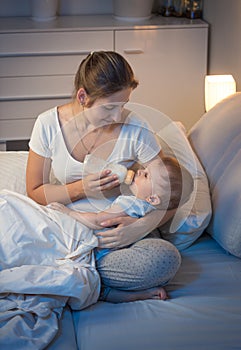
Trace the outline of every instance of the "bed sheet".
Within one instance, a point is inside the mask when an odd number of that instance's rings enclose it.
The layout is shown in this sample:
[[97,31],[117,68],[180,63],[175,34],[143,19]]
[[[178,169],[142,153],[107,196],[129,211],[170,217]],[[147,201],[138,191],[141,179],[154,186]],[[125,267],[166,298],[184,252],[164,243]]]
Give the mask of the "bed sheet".
[[[63,310],[61,317],[58,324],[58,330],[54,338],[51,342],[46,348],[45,346],[45,350],[78,350],[76,342],[75,333],[72,316],[72,314],[70,309],[67,305]],[[9,350],[12,350],[12,348],[9,348]]]
[[212,239],[207,235],[203,235],[198,241],[189,248],[182,252],[183,260],[180,270],[167,289],[171,299],[164,301],[150,300],[119,304],[115,304],[100,302],[80,312],[72,312],[77,336],[78,349],[85,350],[101,349],[110,350],[147,350],[184,350],[188,349],[203,350],[210,350],[217,349],[222,350],[241,349],[241,260],[227,253]]
[[[95,267],[93,248],[97,246],[98,241],[91,230],[72,219],[67,215],[39,205],[26,196],[3,189],[0,193],[0,349],[6,349],[10,348],[28,350],[38,350],[45,349],[63,330],[66,325],[66,317],[65,306],[69,305],[71,309],[80,310],[94,303],[98,300],[100,285],[100,279]],[[59,329],[59,320],[61,320],[62,329]],[[71,332],[71,322],[69,328]]]

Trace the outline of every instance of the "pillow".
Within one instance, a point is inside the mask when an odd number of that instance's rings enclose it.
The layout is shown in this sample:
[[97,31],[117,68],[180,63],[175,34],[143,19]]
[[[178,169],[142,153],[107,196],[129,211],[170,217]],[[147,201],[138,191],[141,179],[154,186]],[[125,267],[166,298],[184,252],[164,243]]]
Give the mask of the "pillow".
[[240,258],[241,256],[241,154],[241,93],[236,93],[219,103],[201,118],[190,131],[189,135],[189,139],[195,151],[202,163],[209,179],[212,203],[212,209],[213,213],[211,221],[207,228],[207,232],[228,252]]
[[0,190],[5,189],[11,190],[22,194],[26,194],[26,187],[25,183],[26,173],[26,167],[28,155],[28,151],[2,151],[0,154]]
[[211,217],[211,203],[208,180],[206,174],[199,161],[192,149],[185,133],[183,125],[172,122],[158,132],[158,139],[162,147],[164,154],[170,156],[175,156],[182,165],[192,174],[194,181],[194,190],[188,201],[178,209],[170,224],[166,225],[160,229],[162,237],[172,243],[181,251],[185,249],[195,242],[201,235],[203,233],[209,222]]
[[[26,168],[28,156],[28,151],[0,151],[0,190],[6,189],[20,193],[26,195]],[[55,184],[60,184],[56,178],[51,168],[50,177],[50,183]]]
[[155,132],[165,154],[172,156],[176,156],[180,163],[189,170],[194,179],[194,190],[188,202],[179,208],[176,213],[170,224],[166,225],[159,230],[162,237],[175,245],[179,250],[183,250],[190,246],[195,241],[199,238],[209,223],[211,216],[211,204],[208,180],[205,172],[200,162],[193,151],[186,135],[184,126],[179,122],[174,122],[163,113],[150,107],[134,103],[128,103],[127,107],[146,120],[149,124],[151,129]]

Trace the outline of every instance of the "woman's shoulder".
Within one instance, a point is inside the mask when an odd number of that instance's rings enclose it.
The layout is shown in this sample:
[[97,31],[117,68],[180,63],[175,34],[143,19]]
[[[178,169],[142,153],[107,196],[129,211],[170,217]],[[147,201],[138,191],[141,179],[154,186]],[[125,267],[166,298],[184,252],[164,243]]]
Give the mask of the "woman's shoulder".
[[56,124],[57,120],[57,107],[54,107],[50,109],[45,111],[38,115],[37,120],[46,125],[51,125]]
[[150,130],[152,129],[150,125],[149,125],[147,120],[142,116],[134,111],[126,109],[124,110],[125,116],[125,124],[130,125],[135,127],[136,126],[139,128],[144,128]]
[[123,133],[127,135],[132,135],[132,137],[140,138],[145,138],[149,137],[155,133],[153,129],[145,119],[136,113],[132,111],[128,111],[125,119],[124,128],[122,128]]
[[54,107],[38,115],[33,128],[30,141],[30,146],[33,150],[38,149],[39,143],[51,144],[50,143],[50,142],[55,136],[58,132],[58,126],[57,107]]
[[133,111],[127,108],[125,108],[124,111],[123,111],[126,122],[127,123],[133,122],[140,123],[144,122],[144,120],[140,115]]

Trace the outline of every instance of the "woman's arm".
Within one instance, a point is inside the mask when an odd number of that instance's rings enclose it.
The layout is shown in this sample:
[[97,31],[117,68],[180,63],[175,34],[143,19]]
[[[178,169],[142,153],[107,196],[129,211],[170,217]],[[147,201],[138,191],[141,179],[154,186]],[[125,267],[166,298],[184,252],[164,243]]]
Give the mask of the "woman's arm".
[[28,196],[37,202],[44,205],[54,201],[58,201],[65,204],[69,203],[73,200],[75,200],[84,195],[81,181],[77,181],[71,184],[67,185],[62,185],[50,184],[49,180],[51,165],[51,160],[43,157],[34,152],[30,148],[28,159],[26,173],[26,187]]
[[130,217],[118,217],[114,219],[110,219],[106,221],[101,223],[101,227],[116,227],[106,231],[101,231],[98,233],[99,241],[99,248],[121,248],[129,245],[145,237],[149,233],[157,227],[161,226],[168,222],[174,215],[177,209],[167,211],[155,210],[147,214],[145,217],[138,219]]
[[105,170],[100,174],[93,174],[86,176],[83,180],[79,180],[65,185],[50,184],[49,180],[51,165],[51,159],[42,157],[30,149],[28,159],[26,173],[26,187],[28,196],[37,202],[43,205],[53,202],[59,202],[65,204],[88,197],[97,198],[102,194],[103,196],[103,191],[110,191],[120,184],[116,175],[110,175],[111,171]]

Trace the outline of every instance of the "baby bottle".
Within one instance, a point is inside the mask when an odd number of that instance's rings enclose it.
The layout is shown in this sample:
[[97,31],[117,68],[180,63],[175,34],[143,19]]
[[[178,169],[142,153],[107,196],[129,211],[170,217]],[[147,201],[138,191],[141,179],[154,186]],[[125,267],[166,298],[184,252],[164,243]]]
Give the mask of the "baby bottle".
[[84,162],[84,174],[88,175],[87,174],[100,172],[104,170],[104,169],[108,169],[112,171],[110,172],[117,175],[120,183],[124,183],[128,185],[130,185],[132,182],[135,174],[133,170],[128,170],[124,165],[116,163],[113,162],[109,163],[102,159],[89,154],[90,155],[86,155]]

